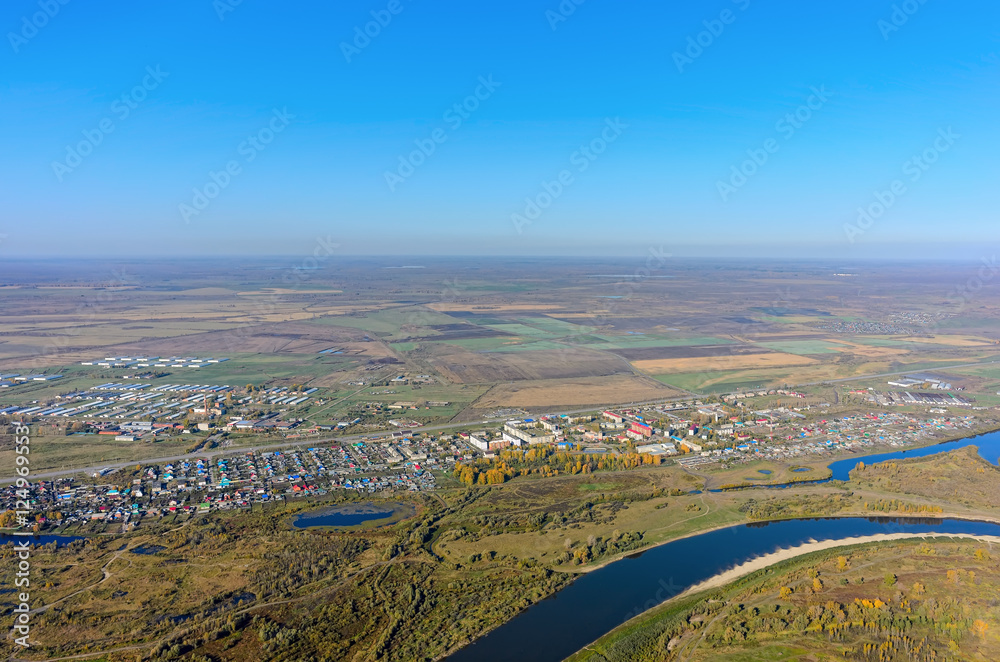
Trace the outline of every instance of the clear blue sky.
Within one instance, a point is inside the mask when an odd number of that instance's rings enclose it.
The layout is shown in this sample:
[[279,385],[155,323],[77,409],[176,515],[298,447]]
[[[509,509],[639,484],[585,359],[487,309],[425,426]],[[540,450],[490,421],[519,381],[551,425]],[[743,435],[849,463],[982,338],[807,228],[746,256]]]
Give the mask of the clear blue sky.
[[[584,1],[565,17],[557,0],[277,2],[224,0],[112,2],[6,0],[0,10],[0,142],[0,255],[310,253],[319,237],[333,237],[345,254],[643,254],[653,245],[679,254],[814,255],[978,255],[995,243],[1000,192],[1000,85],[1000,4],[989,0],[910,0],[911,15],[893,13],[893,1],[851,0],[835,3],[748,0],[683,3]],[[879,218],[858,227],[858,208],[878,203],[875,191],[891,191],[894,182],[904,187]],[[561,172],[568,184],[529,225],[513,218],[532,213],[525,198],[547,203],[544,182],[558,181]],[[215,194],[210,173],[224,171],[228,162],[238,171],[205,207],[193,189]],[[440,141],[411,173],[399,162],[436,134]],[[749,158],[748,149],[768,158],[744,183],[732,171]],[[374,13],[386,23],[369,42],[355,39]],[[814,107],[796,127],[782,119],[811,101]],[[466,119],[448,111],[478,92]],[[906,161],[927,151],[937,162],[922,167]],[[245,140],[274,138],[260,150]],[[600,155],[578,151],[596,140]]]

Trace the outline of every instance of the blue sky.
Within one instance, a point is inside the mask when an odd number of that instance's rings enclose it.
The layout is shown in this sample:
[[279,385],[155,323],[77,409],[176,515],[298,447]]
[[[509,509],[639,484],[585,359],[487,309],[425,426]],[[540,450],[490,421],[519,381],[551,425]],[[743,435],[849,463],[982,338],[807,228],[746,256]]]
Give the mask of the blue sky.
[[80,0],[7,0],[0,11],[4,40],[0,47],[0,255],[308,253],[320,238],[334,237],[345,254],[643,254],[654,245],[681,255],[977,256],[996,242],[996,211],[1000,205],[1000,134],[995,117],[1000,97],[1000,5],[980,0],[829,3],[748,0],[687,3],[519,0],[470,2],[406,0],[276,3],[251,0],[86,3]]

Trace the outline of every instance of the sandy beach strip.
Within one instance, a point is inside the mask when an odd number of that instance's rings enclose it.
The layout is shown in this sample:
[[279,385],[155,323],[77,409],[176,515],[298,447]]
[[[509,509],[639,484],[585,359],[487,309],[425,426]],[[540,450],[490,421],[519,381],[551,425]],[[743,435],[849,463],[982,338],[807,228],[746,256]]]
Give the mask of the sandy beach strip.
[[684,596],[703,591],[724,586],[740,578],[778,563],[814,552],[855,545],[886,541],[921,538],[927,539],[944,538],[959,538],[1000,545],[1000,537],[987,535],[932,533],[891,533],[811,542],[758,557],[692,586],[677,597]]

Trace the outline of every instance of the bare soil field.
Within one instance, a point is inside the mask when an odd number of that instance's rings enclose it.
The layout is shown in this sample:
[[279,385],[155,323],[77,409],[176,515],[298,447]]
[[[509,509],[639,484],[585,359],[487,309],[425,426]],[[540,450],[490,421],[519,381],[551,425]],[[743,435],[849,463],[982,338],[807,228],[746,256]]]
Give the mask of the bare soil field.
[[474,409],[484,409],[505,407],[536,408],[597,405],[616,402],[645,401],[684,395],[682,392],[635,375],[615,375],[610,377],[535,381],[528,383],[496,385],[474,403]]
[[452,383],[493,383],[511,381],[528,381],[532,380],[607,376],[631,371],[627,363],[615,357],[579,348],[568,348],[564,350],[546,350],[506,353],[479,353],[448,346],[444,353],[428,360],[428,364]]

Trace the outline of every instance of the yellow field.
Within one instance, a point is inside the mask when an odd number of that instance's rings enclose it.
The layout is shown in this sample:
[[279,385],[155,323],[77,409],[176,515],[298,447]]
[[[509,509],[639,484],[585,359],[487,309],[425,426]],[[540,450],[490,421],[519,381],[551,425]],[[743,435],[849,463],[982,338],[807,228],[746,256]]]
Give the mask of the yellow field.
[[666,374],[678,372],[719,371],[741,369],[812,365],[817,363],[816,359],[781,353],[738,355],[727,356],[642,360],[633,362],[637,369],[653,374]]
[[898,356],[910,353],[908,350],[897,348],[875,346],[863,345],[842,340],[830,339],[826,339],[827,342],[843,345],[845,349],[837,350],[845,353],[854,354],[866,358],[878,359]]
[[936,335],[929,338],[920,338],[916,337],[910,338],[905,338],[907,342],[931,344],[959,347],[975,347],[992,346],[996,343],[985,339],[971,336],[955,335]]

